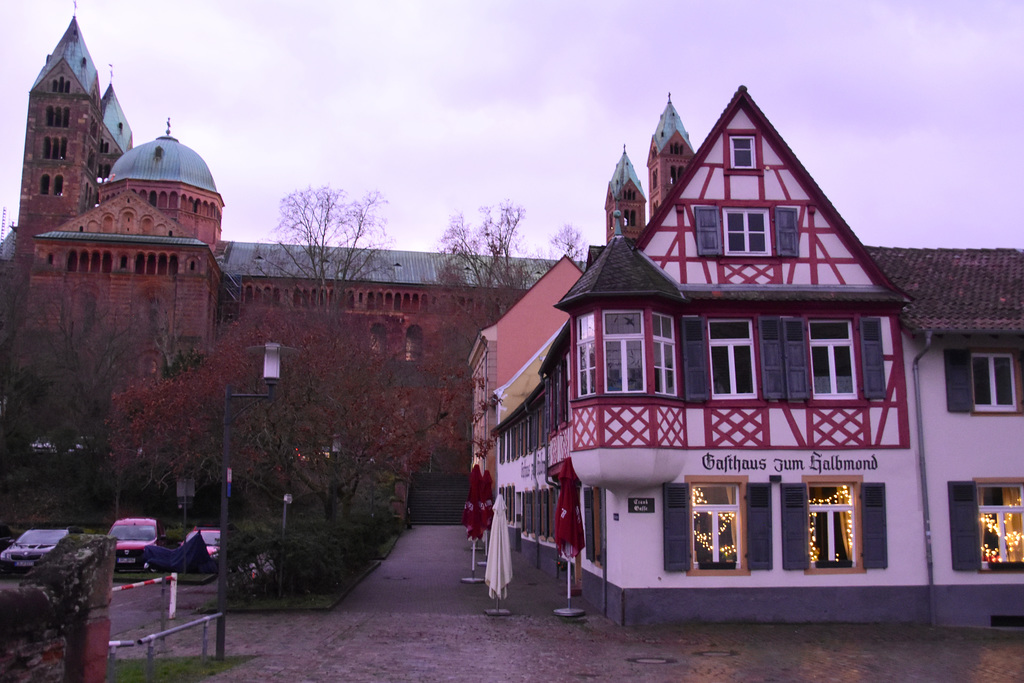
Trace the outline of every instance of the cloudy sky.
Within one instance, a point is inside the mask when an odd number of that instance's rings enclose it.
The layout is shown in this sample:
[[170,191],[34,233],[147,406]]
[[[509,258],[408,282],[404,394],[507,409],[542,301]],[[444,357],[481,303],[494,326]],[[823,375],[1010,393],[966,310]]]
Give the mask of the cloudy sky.
[[[111,78],[138,145],[162,135],[170,116],[173,136],[205,157],[225,201],[224,237],[232,240],[270,241],[280,198],[297,188],[326,183],[355,195],[378,189],[389,201],[385,214],[395,249],[432,250],[456,211],[475,221],[478,208],[510,199],[527,209],[523,232],[529,246],[540,251],[559,227],[571,222],[591,244],[603,242],[604,197],[624,144],[645,188],[647,148],[669,93],[696,147],[701,143],[738,87],[744,85],[864,244],[889,246],[1024,247],[1019,199],[1024,191],[1024,136],[1017,130],[1024,108],[1024,4],[1013,0],[835,0],[720,0],[375,0],[371,2],[312,0],[79,0],[77,17],[104,90]],[[0,2],[0,92],[0,206],[17,216],[28,90],[75,12],[72,0]]]

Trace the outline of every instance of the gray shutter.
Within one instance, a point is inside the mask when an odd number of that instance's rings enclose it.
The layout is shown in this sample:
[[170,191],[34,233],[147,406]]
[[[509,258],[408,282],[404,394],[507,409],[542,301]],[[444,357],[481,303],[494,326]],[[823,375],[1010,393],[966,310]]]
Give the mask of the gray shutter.
[[948,482],[952,565],[953,570],[973,571],[981,568],[981,560],[979,530],[979,514],[977,496],[977,488],[974,482],[952,482]]
[[788,570],[809,569],[808,529],[809,521],[807,499],[807,489],[805,484],[781,484],[780,489],[782,500],[782,537],[783,569]]
[[719,215],[717,207],[694,207],[695,229],[695,236],[698,255],[705,256],[722,255],[722,236],[719,224]]
[[861,495],[862,501],[863,535],[863,567],[870,568],[887,568],[887,537],[885,491],[885,483],[865,483],[862,487]]
[[799,257],[799,249],[798,208],[778,207],[775,210],[776,243],[777,255],[783,257]]
[[771,484],[765,483],[747,485],[747,521],[748,569],[753,570],[772,570],[772,526],[771,503]]
[[974,406],[971,376],[971,360],[969,351],[962,349],[948,349],[944,351],[947,406],[948,412],[971,412]]
[[808,364],[808,355],[805,324],[803,318],[782,318],[782,325],[784,338],[786,383],[787,398],[794,400],[804,400],[810,398],[810,376]]
[[710,389],[708,377],[708,357],[705,340],[705,322],[703,318],[694,316],[683,316],[682,321],[682,352],[684,380],[684,398],[689,401],[707,401],[710,394]]
[[595,558],[595,546],[593,530],[594,524],[594,503],[593,488],[589,487],[584,487],[583,491],[585,538],[586,557],[589,561],[593,562]]
[[687,571],[690,567],[690,521],[688,501],[688,484],[665,483],[663,487],[664,552],[664,570],[669,571]]
[[774,316],[758,318],[762,383],[762,397],[767,400],[778,399],[785,399],[786,393],[785,370],[783,356],[781,318]]
[[886,394],[886,388],[881,319],[872,317],[860,319],[862,378],[864,399],[884,399]]

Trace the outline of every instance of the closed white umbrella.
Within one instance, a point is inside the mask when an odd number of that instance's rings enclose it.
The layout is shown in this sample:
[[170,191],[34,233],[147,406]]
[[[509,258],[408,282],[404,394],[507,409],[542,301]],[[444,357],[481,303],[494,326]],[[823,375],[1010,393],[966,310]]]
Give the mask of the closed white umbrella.
[[489,596],[495,599],[495,609],[484,610],[486,615],[493,616],[504,616],[509,614],[508,610],[499,608],[500,600],[507,596],[507,586],[512,578],[511,554],[506,523],[506,508],[502,495],[499,494],[493,506],[493,518],[495,522],[492,527],[488,543],[485,581],[489,591]]

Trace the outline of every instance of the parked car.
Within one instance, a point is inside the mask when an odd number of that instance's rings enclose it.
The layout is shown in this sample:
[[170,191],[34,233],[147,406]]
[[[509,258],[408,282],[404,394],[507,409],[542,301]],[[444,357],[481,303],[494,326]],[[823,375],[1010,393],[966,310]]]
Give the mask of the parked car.
[[0,524],[0,552],[11,545],[14,541],[11,530],[6,524]]
[[12,544],[0,553],[0,572],[26,572],[33,567],[38,560],[53,549],[60,539],[69,534],[69,529],[30,529],[17,538]]
[[185,540],[186,542],[195,536],[197,533],[201,535],[207,547],[208,554],[212,558],[216,558],[220,543],[220,527],[203,527],[195,526],[187,535]]
[[143,551],[146,546],[158,544],[166,540],[166,536],[162,522],[152,518],[126,518],[115,521],[108,533],[117,539],[115,569],[122,571],[144,571],[148,568],[143,557]]

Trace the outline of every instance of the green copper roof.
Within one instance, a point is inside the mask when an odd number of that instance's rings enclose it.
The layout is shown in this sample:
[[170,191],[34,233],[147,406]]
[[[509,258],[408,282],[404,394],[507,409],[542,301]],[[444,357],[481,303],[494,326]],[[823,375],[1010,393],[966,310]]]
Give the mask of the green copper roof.
[[128,151],[115,162],[111,170],[110,181],[129,179],[181,182],[217,193],[212,175],[206,163],[195,151],[180,143],[173,137],[165,135]]
[[693,148],[686,130],[669,97],[666,107],[662,114],[653,139],[660,153],[677,130],[692,150]]
[[98,89],[98,79],[96,67],[80,33],[76,18],[73,17],[68,28],[52,53],[48,57],[46,63],[33,84],[32,89],[36,88],[61,61],[66,61],[85,91],[92,94],[94,84]]
[[621,193],[627,182],[632,181],[643,197],[643,191],[640,181],[627,155],[624,147],[622,155],[616,167],[609,185],[610,190],[613,198],[617,199],[621,199]]
[[36,235],[35,240],[81,241],[132,244],[157,244],[171,246],[188,246],[209,248],[207,244],[195,238],[189,237],[178,237],[151,235],[134,235],[111,233],[101,233],[66,231],[53,231]]
[[132,132],[111,84],[104,93],[101,104],[104,124],[113,137],[121,152],[128,151],[132,146]]

